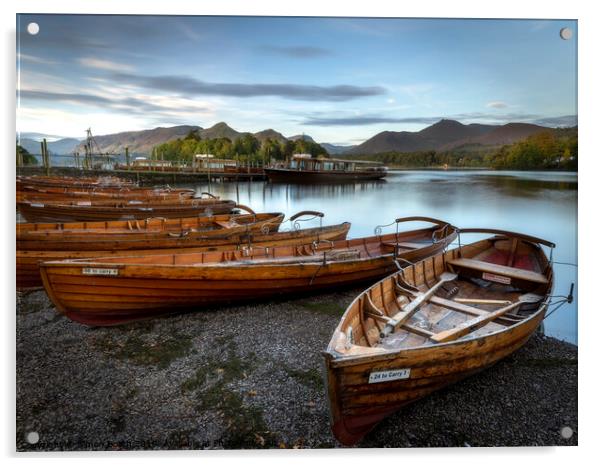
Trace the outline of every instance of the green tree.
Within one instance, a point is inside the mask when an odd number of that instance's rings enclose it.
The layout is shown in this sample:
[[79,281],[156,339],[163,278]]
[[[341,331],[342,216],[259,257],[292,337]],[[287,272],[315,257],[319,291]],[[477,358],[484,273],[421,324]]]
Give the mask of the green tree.
[[23,165],[37,165],[38,161],[36,157],[28,152],[25,148],[18,144],[16,144],[16,154],[17,160],[23,163]]

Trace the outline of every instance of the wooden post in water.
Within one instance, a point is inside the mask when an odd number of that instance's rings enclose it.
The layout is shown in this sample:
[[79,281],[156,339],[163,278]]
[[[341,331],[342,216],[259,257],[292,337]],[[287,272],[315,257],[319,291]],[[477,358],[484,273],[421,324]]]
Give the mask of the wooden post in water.
[[51,165],[49,151],[48,153],[47,141],[48,140],[44,139],[44,148],[46,156],[46,161],[47,161],[46,165],[46,169],[47,177],[50,173],[50,169]]
[[41,148],[41,157],[42,165],[45,169],[46,166],[46,163],[44,151],[44,146],[43,141],[40,142]]

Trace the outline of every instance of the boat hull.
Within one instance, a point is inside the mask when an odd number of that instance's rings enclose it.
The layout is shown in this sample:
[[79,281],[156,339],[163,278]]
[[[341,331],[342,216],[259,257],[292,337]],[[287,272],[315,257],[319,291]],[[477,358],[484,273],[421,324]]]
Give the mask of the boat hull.
[[[540,325],[547,307],[546,306],[527,320],[506,331],[466,341],[460,341],[434,348],[419,348],[407,351],[399,357],[336,367],[330,357],[326,356],[327,374],[327,385],[331,402],[332,430],[336,438],[344,445],[355,445],[380,422],[403,407],[432,393],[489,367],[522,347]],[[411,378],[376,384],[368,384],[370,372],[398,370],[411,368]]]
[[63,263],[41,264],[40,269],[43,282],[48,294],[59,310],[72,320],[88,325],[113,325],[183,310],[199,310],[214,306],[265,299],[350,286],[377,280],[397,269],[391,257],[383,257],[351,263],[319,263],[249,266],[240,263],[202,267],[194,266],[178,268],[138,265],[132,265],[103,267],[118,271],[114,276],[91,276],[85,274],[86,265],[79,266]]
[[244,246],[267,247],[306,244],[321,240],[336,241],[345,239],[350,227],[349,222],[335,225],[323,227],[281,232],[274,232],[266,234],[255,232],[233,235],[223,238],[210,238],[200,242],[177,238],[177,243],[172,247],[159,247],[156,242],[154,248],[143,242],[139,243],[138,248],[131,248],[127,250],[112,250],[108,241],[104,249],[90,250],[17,250],[16,259],[16,275],[17,289],[25,289],[43,286],[39,268],[41,262],[114,256],[124,257],[157,254],[171,254],[185,251],[189,253],[233,250]]
[[[324,354],[333,433],[340,442],[347,445],[356,444],[380,421],[404,406],[490,366],[519,349],[537,329],[544,318],[553,284],[553,269],[540,244],[554,245],[543,240],[509,232],[503,232],[498,235],[423,259],[382,280],[360,294],[350,305],[342,317]],[[493,230],[463,230],[467,232],[487,233]]]
[[107,205],[101,206],[65,205],[57,205],[37,203],[19,203],[18,207],[21,214],[28,222],[64,222],[125,220],[132,219],[144,219],[156,217],[168,218],[191,217],[201,215],[205,216],[230,213],[236,207],[236,203],[232,201],[221,201],[212,204],[204,203],[197,205],[182,205],[176,204],[154,205],[150,207],[138,206],[111,207]]
[[386,172],[368,171],[361,171],[349,172],[339,171],[335,172],[300,170],[267,168],[264,171],[270,182],[279,183],[331,183],[346,182],[369,181],[373,181],[382,179],[386,176]]

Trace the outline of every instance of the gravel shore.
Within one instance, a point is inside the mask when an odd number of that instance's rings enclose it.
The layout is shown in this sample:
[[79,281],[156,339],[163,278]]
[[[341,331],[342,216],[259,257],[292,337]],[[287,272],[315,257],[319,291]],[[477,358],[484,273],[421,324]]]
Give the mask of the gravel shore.
[[[114,328],[89,328],[64,318],[54,310],[44,291],[17,294],[17,397],[16,442],[18,451],[53,450],[191,449],[212,448],[340,448],[330,431],[328,407],[322,384],[322,352],[345,307],[361,290],[351,290],[284,302],[272,302],[178,315]],[[409,406],[382,422],[357,447],[419,447],[577,445],[577,346],[536,334],[525,347],[490,369]]]

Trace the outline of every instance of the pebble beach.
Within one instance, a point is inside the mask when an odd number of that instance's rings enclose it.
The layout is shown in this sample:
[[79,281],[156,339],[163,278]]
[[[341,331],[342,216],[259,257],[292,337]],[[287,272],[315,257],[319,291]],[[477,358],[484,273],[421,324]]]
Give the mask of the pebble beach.
[[[17,294],[16,446],[18,451],[142,450],[274,448],[341,448],[330,432],[328,403],[322,381],[322,354],[345,307],[362,290],[354,289],[282,302],[275,301],[175,315],[117,327],[93,328],[78,324],[58,314],[43,290]],[[407,406],[378,425],[357,447],[456,447],[577,445],[577,346],[536,333],[524,347],[492,368]]]

